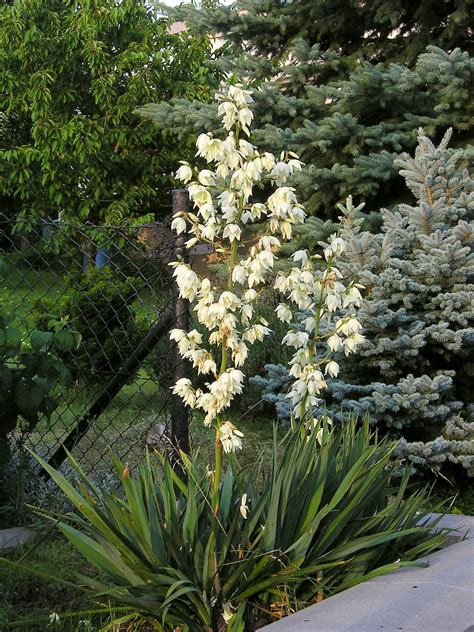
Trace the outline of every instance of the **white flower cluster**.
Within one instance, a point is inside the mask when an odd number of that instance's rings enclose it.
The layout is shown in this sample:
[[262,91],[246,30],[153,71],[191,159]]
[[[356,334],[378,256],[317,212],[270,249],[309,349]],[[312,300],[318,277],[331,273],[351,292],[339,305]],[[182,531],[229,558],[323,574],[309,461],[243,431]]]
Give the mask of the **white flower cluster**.
[[[220,425],[219,416],[230,404],[233,398],[241,392],[244,375],[240,369],[247,358],[249,347],[269,334],[268,323],[262,318],[255,318],[255,306],[260,290],[272,275],[277,251],[283,239],[291,239],[294,225],[303,223],[305,219],[304,209],[297,201],[294,190],[286,184],[289,177],[303,165],[292,152],[283,152],[278,159],[270,152],[259,152],[242,134],[249,136],[253,113],[249,107],[253,100],[250,92],[239,85],[229,87],[226,92],[217,96],[225,138],[216,138],[210,133],[200,135],[197,140],[197,156],[204,158],[209,167],[198,172],[184,161],[175,176],[187,185],[194,208],[192,212],[175,214],[171,227],[179,234],[189,235],[186,245],[189,249],[198,242],[211,243],[227,263],[229,278],[225,289],[212,284],[208,278],[201,279],[183,260],[172,263],[180,296],[191,300],[198,321],[209,331],[209,349],[204,348],[202,337],[196,329],[190,332],[175,329],[170,333],[182,356],[190,360],[199,373],[213,377],[203,389],[195,389],[190,380],[180,379],[173,389],[187,405],[205,411],[205,424],[216,423],[220,429],[221,441],[226,452],[240,449],[242,434],[227,421]],[[266,222],[266,232],[246,254],[239,252],[246,227],[255,222]],[[263,182],[270,184],[274,190],[265,202],[250,202],[254,188]]]
[[237,451],[242,449],[242,443],[243,433],[236,428],[230,421],[226,421],[220,425],[219,428],[220,439],[223,446],[224,452],[229,453]]
[[[228,421],[222,421],[221,414],[242,391],[244,375],[240,368],[244,365],[250,346],[270,333],[267,321],[255,317],[255,305],[262,290],[274,276],[274,264],[281,241],[291,239],[295,225],[305,223],[305,212],[288,180],[294,172],[301,170],[302,164],[293,152],[283,152],[278,159],[270,152],[261,152],[241,135],[249,135],[253,115],[250,106],[253,101],[251,92],[238,85],[217,96],[219,103],[218,112],[223,124],[223,139],[208,133],[197,138],[197,156],[205,159],[208,167],[200,171],[183,162],[176,176],[186,184],[194,207],[192,212],[175,214],[171,227],[177,232],[189,235],[186,245],[189,249],[198,242],[209,242],[227,263],[227,283],[222,287],[212,284],[208,278],[200,278],[183,260],[172,263],[180,295],[192,303],[197,319],[209,332],[207,349],[199,331],[172,330],[171,336],[183,357],[189,359],[199,374],[211,376],[204,388],[195,388],[189,379],[180,379],[172,390],[189,406],[205,412],[205,424],[215,423],[219,442],[226,453],[241,449],[243,435]],[[296,417],[308,420],[321,392],[326,387],[326,376],[336,377],[340,368],[333,356],[340,348],[347,355],[354,352],[364,339],[354,312],[362,300],[358,285],[345,283],[334,261],[346,249],[344,240],[333,234],[328,244],[323,244],[324,258],[300,250],[293,255],[294,265],[288,273],[278,273],[274,287],[287,297],[276,309],[277,317],[288,324],[294,320],[294,310],[307,313],[302,329],[289,329],[283,343],[295,348],[290,371],[295,380],[289,396]],[[263,234],[247,253],[239,251],[249,225],[257,222],[266,225]],[[251,201],[255,187],[262,188],[262,182],[274,189],[265,201]]]
[[220,374],[214,381],[207,385],[209,390],[194,389],[191,382],[188,378],[182,378],[177,381],[173,388],[173,393],[179,395],[188,407],[202,409],[206,414],[204,421],[205,425],[210,425],[220,412],[228,408],[233,398],[242,392],[242,384],[244,376],[241,370],[230,368]]
[[295,354],[290,362],[291,366],[290,373],[295,379],[287,398],[292,402],[294,417],[307,419],[311,412],[320,400],[318,396],[327,386],[325,376],[338,377],[339,365],[334,359],[334,353],[342,349],[346,355],[353,353],[364,340],[361,330],[361,325],[355,315],[355,309],[361,305],[362,298],[359,290],[362,286],[352,283],[345,285],[340,271],[335,265],[335,260],[346,248],[344,240],[333,234],[328,244],[323,244],[324,260],[318,255],[311,256],[307,251],[301,250],[294,253],[293,257],[294,265],[288,273],[278,273],[274,287],[286,296],[290,304],[282,303],[277,307],[276,314],[281,321],[289,323],[294,319],[292,308],[299,312],[305,312],[306,316],[302,324],[304,329],[289,329],[283,340],[286,345],[295,348]]

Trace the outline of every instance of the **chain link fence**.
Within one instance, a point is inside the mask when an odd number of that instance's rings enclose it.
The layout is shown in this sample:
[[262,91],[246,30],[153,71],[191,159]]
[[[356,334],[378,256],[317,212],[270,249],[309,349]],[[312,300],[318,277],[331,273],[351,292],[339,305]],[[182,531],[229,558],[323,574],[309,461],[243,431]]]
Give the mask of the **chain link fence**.
[[100,476],[110,467],[110,448],[123,460],[132,464],[144,455],[147,446],[158,446],[164,435],[171,436],[172,397],[170,388],[174,381],[177,357],[167,334],[176,318],[177,303],[168,263],[176,257],[176,243],[168,222],[122,227],[79,226],[60,221],[44,221],[19,227],[4,220],[0,225],[0,258],[2,265],[1,305],[13,317],[13,322],[25,341],[33,330],[45,330],[53,322],[64,321],[67,327],[81,334],[81,343],[76,351],[65,352],[60,356],[72,375],[72,385],[60,393],[58,406],[48,419],[41,419],[31,431],[22,434],[18,428],[12,433],[11,442],[21,442],[57,466],[64,460],[65,448],[71,449],[86,473],[95,473]]

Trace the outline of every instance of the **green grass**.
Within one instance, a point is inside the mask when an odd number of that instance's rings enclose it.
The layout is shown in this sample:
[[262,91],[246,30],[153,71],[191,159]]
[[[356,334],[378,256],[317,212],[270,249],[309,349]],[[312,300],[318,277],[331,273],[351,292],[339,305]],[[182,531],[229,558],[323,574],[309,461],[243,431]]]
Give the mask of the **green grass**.
[[2,303],[15,317],[15,324],[26,331],[33,326],[31,315],[37,303],[42,300],[47,299],[57,302],[65,292],[59,273],[47,270],[34,270],[17,264],[9,263],[9,272],[2,280]]
[[[82,624],[78,626],[79,619],[85,620],[93,618],[95,622],[107,620],[107,615],[98,616],[91,613],[97,607],[74,586],[68,586],[47,577],[49,575],[71,582],[76,583],[75,574],[79,572],[90,572],[91,568],[78,552],[63,538],[56,535],[36,544],[16,548],[6,553],[5,557],[14,564],[0,563],[0,629],[21,632],[25,630],[47,630],[51,613],[59,613],[64,622],[54,626],[55,630],[74,631],[87,628]],[[79,618],[68,619],[61,616],[68,611],[84,611]],[[38,571],[44,575],[38,575],[33,571]]]

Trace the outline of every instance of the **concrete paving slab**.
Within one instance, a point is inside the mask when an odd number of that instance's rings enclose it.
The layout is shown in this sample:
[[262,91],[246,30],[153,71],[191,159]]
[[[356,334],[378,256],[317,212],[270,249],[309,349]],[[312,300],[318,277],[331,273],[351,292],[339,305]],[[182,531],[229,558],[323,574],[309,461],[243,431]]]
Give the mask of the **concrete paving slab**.
[[427,556],[423,561],[429,562],[429,568],[403,569],[367,582],[343,592],[262,629],[268,632],[474,632],[474,517],[450,515],[443,518],[441,526],[459,528],[464,540]]
[[38,536],[38,532],[34,528],[28,527],[13,527],[15,528],[3,529],[0,530],[0,551],[4,550],[25,544]]

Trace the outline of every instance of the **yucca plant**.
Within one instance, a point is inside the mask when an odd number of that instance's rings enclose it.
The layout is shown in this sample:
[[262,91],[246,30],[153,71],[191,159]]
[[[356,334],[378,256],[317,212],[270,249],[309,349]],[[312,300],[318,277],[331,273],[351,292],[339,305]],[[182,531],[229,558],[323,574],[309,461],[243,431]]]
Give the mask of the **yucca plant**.
[[393,444],[371,435],[368,422],[359,427],[352,421],[340,429],[332,430],[326,423],[310,431],[302,427],[290,430],[280,446],[275,438],[273,457],[260,490],[254,486],[255,472],[237,472],[237,467],[228,467],[219,490],[219,512],[213,510],[213,487],[211,478],[183,454],[187,482],[183,482],[162,457],[149,454],[145,462],[134,472],[113,458],[123,493],[97,490],[74,459],[69,457],[78,475],[75,486],[37,457],[78,511],[59,522],[59,529],[100,572],[101,582],[91,577],[80,577],[85,589],[93,591],[98,601],[113,602],[130,608],[130,617],[144,616],[159,630],[219,630],[239,631],[256,629],[260,622],[313,602],[371,578],[410,564],[442,543],[445,533],[432,530],[436,526],[425,511],[426,489],[407,496],[408,472],[402,480],[393,478]]

